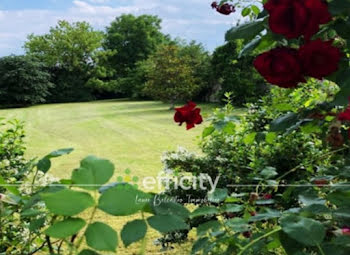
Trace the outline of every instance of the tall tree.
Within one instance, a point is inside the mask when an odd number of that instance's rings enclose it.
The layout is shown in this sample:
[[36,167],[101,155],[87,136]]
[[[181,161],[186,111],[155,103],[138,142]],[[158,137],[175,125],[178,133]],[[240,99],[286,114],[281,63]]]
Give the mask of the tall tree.
[[223,45],[215,49],[211,61],[214,79],[221,85],[221,89],[218,93],[219,99],[223,99],[226,92],[231,92],[233,103],[240,106],[248,102],[256,101],[256,99],[265,94],[268,89],[264,81],[255,70],[252,64],[254,58],[251,56],[245,56],[239,57],[239,54],[243,47],[243,41],[241,40],[227,42]]
[[145,87],[145,91],[150,97],[171,103],[171,108],[173,108],[176,101],[191,100],[198,92],[200,87],[199,86],[196,79],[193,67],[191,66],[192,60],[188,55],[181,56],[180,51],[181,53],[180,47],[176,45],[163,45],[148,61],[149,69],[148,69],[146,86]]
[[53,96],[52,101],[68,101],[85,100],[91,98],[90,89],[84,85],[91,77],[91,72],[95,67],[94,61],[97,55],[102,48],[103,33],[95,30],[86,22],[82,22],[70,23],[66,21],[59,21],[57,26],[51,28],[49,33],[42,35],[36,35],[32,34],[28,36],[28,39],[24,46],[28,55],[35,56],[46,64],[51,70],[54,75],[54,82],[57,88],[52,92]]
[[136,63],[147,59],[149,55],[155,52],[158,46],[167,40],[167,36],[161,33],[161,20],[157,16],[145,15],[138,16],[138,17],[128,14],[116,18],[107,29],[106,38],[104,44],[104,49],[116,52],[114,55],[109,58],[110,66],[113,66],[115,70],[115,79],[120,80],[114,83],[120,86],[115,90],[129,94],[128,88],[124,81],[128,77],[135,67]]

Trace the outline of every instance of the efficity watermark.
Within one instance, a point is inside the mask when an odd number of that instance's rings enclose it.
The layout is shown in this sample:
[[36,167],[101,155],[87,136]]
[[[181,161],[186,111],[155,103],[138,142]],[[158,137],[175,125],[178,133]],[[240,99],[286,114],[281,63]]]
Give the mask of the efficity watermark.
[[213,178],[206,174],[201,174],[197,176],[190,176],[192,175],[184,176],[179,176],[169,175],[162,172],[157,175],[159,176],[148,176],[141,178],[132,175],[130,170],[128,169],[124,171],[125,175],[117,178],[118,182],[124,182],[133,185],[133,186],[142,190],[160,190],[164,189],[167,190],[172,189],[176,190],[180,189],[185,190],[201,190],[206,191],[210,193],[215,191],[220,180],[220,176]]

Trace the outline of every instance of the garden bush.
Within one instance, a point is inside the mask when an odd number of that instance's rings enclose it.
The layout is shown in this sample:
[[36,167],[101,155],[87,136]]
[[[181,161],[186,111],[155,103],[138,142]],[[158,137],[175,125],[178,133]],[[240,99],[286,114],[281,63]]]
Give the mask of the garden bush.
[[26,106],[46,102],[46,99],[49,94],[49,89],[53,87],[53,85],[50,81],[50,76],[45,65],[33,58],[25,56],[10,56],[6,57],[0,58],[0,104],[8,106]]

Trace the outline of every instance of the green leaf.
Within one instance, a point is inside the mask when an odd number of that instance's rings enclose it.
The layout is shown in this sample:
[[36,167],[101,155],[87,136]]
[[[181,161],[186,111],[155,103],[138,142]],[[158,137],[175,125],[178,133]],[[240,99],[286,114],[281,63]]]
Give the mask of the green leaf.
[[348,100],[350,93],[350,70],[348,67],[347,69],[339,73],[336,80],[337,84],[340,88],[340,90],[337,95],[336,94],[334,101],[331,103],[335,106],[347,106],[349,102]]
[[252,12],[253,11],[255,15],[259,15],[260,14],[260,10],[256,5],[252,5],[251,8]]
[[156,230],[162,233],[167,233],[175,231],[188,229],[189,227],[183,220],[175,216],[169,215],[170,216],[160,215],[156,215],[147,219],[149,225]]
[[51,162],[49,158],[47,157],[45,157],[38,161],[37,166],[38,170],[43,171],[41,172],[47,173],[51,167]]
[[248,134],[245,136],[243,140],[246,145],[249,145],[253,144],[257,135],[257,133],[255,132]]
[[43,171],[41,172],[47,173],[51,167],[51,163],[50,159],[53,158],[54,158],[69,154],[75,149],[71,148],[68,148],[66,149],[62,149],[55,151],[54,151],[47,155],[38,162],[37,166],[38,170]]
[[145,236],[147,232],[147,225],[145,221],[143,220],[135,220],[131,222],[129,222],[125,225],[124,226],[121,232],[121,238],[125,246],[126,247],[135,242],[142,240]]
[[327,198],[330,202],[338,206],[350,206],[350,191],[346,191],[338,190],[340,191],[336,191],[329,194]]
[[264,177],[266,179],[271,179],[273,177],[278,175],[277,170],[276,172],[276,168],[272,167],[267,167],[263,169],[260,173],[260,175]]
[[299,121],[298,116],[297,114],[293,113],[289,113],[287,114],[282,116],[273,121],[270,125],[270,131],[275,132],[283,132],[285,131],[294,125]]
[[226,189],[227,188],[223,189],[218,188],[213,191],[214,192],[209,192],[208,195],[208,200],[211,202],[215,203],[219,203],[223,201],[227,198],[228,194],[228,190]]
[[86,249],[85,249],[78,254],[79,255],[100,255],[94,251]]
[[70,216],[76,215],[88,208],[94,206],[94,200],[91,195],[87,193],[74,191],[66,189],[55,193],[49,193],[41,194],[42,198],[50,212],[51,212],[57,215]]
[[201,216],[210,215],[214,215],[219,213],[219,211],[216,207],[208,206],[203,206],[198,208],[191,213],[190,217],[193,218]]
[[241,58],[241,57],[249,55],[261,42],[262,38],[259,36],[258,36],[252,40],[244,46],[242,50],[240,52],[238,57]]
[[281,218],[281,223],[282,229],[288,236],[305,245],[310,246],[315,246],[321,244],[325,237],[326,233],[325,229],[321,222],[311,219],[294,215],[289,215]]
[[248,16],[251,12],[251,9],[248,7],[247,7],[243,9],[241,13],[242,16],[244,17]]
[[230,41],[238,39],[245,39],[249,40],[255,37],[261,32],[265,29],[265,21],[264,19],[260,19],[254,21],[237,26],[232,28],[226,33],[225,38],[226,41]]
[[94,156],[90,156],[81,161],[81,165],[79,169],[74,170],[72,174],[72,180],[74,184],[76,184],[82,188],[89,190],[94,190],[98,189],[102,185],[108,182],[114,173],[114,165],[108,160],[98,158]]
[[130,185],[122,185],[124,186],[119,185],[119,186],[114,187],[107,190],[102,194],[99,200],[98,208],[107,213],[116,216],[126,216],[134,214],[141,210],[149,203],[146,201],[151,199],[150,195],[136,189]]
[[207,127],[203,130],[202,137],[204,138],[212,134],[215,130],[216,129],[212,126],[208,127]]
[[176,203],[168,201],[170,200],[167,201],[166,197],[159,196],[155,196],[154,199],[151,204],[152,206],[153,211],[158,215],[173,215],[183,219],[187,219],[189,217],[190,213],[187,208],[186,209],[183,205]]
[[230,213],[235,213],[240,212],[244,210],[244,206],[243,205],[231,204],[225,204],[221,209],[222,211]]
[[268,220],[281,217],[281,212],[276,210],[268,209],[267,207],[266,212],[262,213],[258,213],[258,214],[250,218],[249,221],[253,221],[253,222],[265,220]]
[[221,227],[221,223],[213,220],[214,221],[209,221],[202,224],[197,227],[197,236],[202,236],[204,235],[211,230],[212,231],[216,231],[220,229]]
[[117,232],[109,226],[103,223],[99,222],[95,222],[95,223],[89,225],[85,233],[86,243],[87,241],[88,246],[96,250],[101,251],[112,251],[112,252],[116,251],[116,250],[118,243],[118,239]]
[[2,176],[0,176],[0,187],[2,187],[9,191],[11,193],[17,196],[21,195],[20,194],[19,190],[14,186],[9,186],[5,180],[4,180]]
[[270,132],[266,134],[265,139],[266,143],[270,144],[274,144],[277,137],[276,133],[272,132]]
[[45,223],[45,219],[47,218],[43,217],[42,218],[36,219],[31,221],[29,226],[29,230],[32,232],[34,232],[38,230],[43,227]]
[[241,218],[232,218],[234,219],[230,219],[225,222],[225,225],[232,229],[233,231],[238,232],[244,232],[249,230],[249,226],[246,220],[245,220]]
[[74,149],[72,148],[67,148],[63,149],[60,149],[52,152],[45,157],[52,158],[61,157],[61,156],[70,154]]
[[191,252],[192,255],[198,254],[196,253],[198,252],[205,248],[204,247],[208,244],[209,240],[207,237],[202,237],[204,238],[200,238],[193,244]]
[[326,202],[326,200],[320,198],[316,195],[310,194],[303,194],[299,195],[299,201],[302,205],[307,206],[315,204],[324,205]]
[[83,219],[77,218],[70,218],[63,221],[54,224],[48,228],[45,232],[45,234],[51,237],[59,239],[67,238],[76,234],[84,227],[86,223]]
[[292,238],[291,238],[286,234],[282,231],[280,231],[279,234],[279,238],[282,245],[287,255],[301,255],[300,252],[304,247],[303,245]]
[[347,13],[349,14],[350,12],[350,0],[334,0],[328,3],[329,12],[330,10],[331,14],[335,16],[340,14]]

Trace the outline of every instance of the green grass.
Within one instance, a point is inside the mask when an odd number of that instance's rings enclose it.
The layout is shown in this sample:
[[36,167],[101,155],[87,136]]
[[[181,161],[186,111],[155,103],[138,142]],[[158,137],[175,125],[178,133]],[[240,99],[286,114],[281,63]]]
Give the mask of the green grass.
[[[152,101],[138,101],[108,100],[84,103],[42,105],[26,108],[0,110],[0,117],[14,118],[24,121],[27,138],[27,157],[41,157],[54,150],[61,148],[74,147],[74,151],[71,155],[53,160],[53,167],[50,172],[56,176],[62,178],[70,177],[70,171],[79,166],[79,161],[88,155],[94,155],[112,160],[116,167],[116,173],[123,173],[123,169],[130,168],[133,174],[140,177],[156,175],[162,168],[160,157],[165,150],[174,150],[181,146],[197,151],[198,137],[201,133],[205,124],[186,132],[185,126],[179,127],[173,120],[173,111],[168,110],[169,105]],[[214,106],[206,104],[200,106],[203,110],[204,115],[208,115]]]
[[[123,175],[126,168],[131,169],[131,175],[140,177],[155,176],[163,169],[160,159],[163,152],[167,150],[176,150],[180,146],[199,152],[198,143],[202,130],[208,123],[204,123],[191,130],[187,131],[185,126],[179,127],[173,120],[174,111],[168,110],[169,105],[158,102],[147,101],[108,100],[85,103],[57,104],[36,106],[27,108],[0,110],[0,116],[9,119],[14,118],[25,121],[25,128],[27,136],[27,157],[41,157],[57,149],[71,147],[75,149],[72,154],[53,160],[53,165],[50,173],[61,178],[69,178],[72,170],[79,166],[79,161],[88,155],[94,155],[111,160],[116,165],[116,173],[111,181],[116,181],[117,175]],[[153,241],[161,235],[152,230],[149,236],[145,254],[188,254],[190,242],[170,252],[159,253],[160,248],[153,245]],[[112,217],[98,212],[96,220],[103,221],[120,231],[123,225],[135,217]],[[137,254],[139,244],[135,244],[126,249],[119,243],[118,254]],[[215,106],[210,104],[200,104],[204,118],[210,114]],[[85,212],[84,217],[88,218],[89,212]]]

